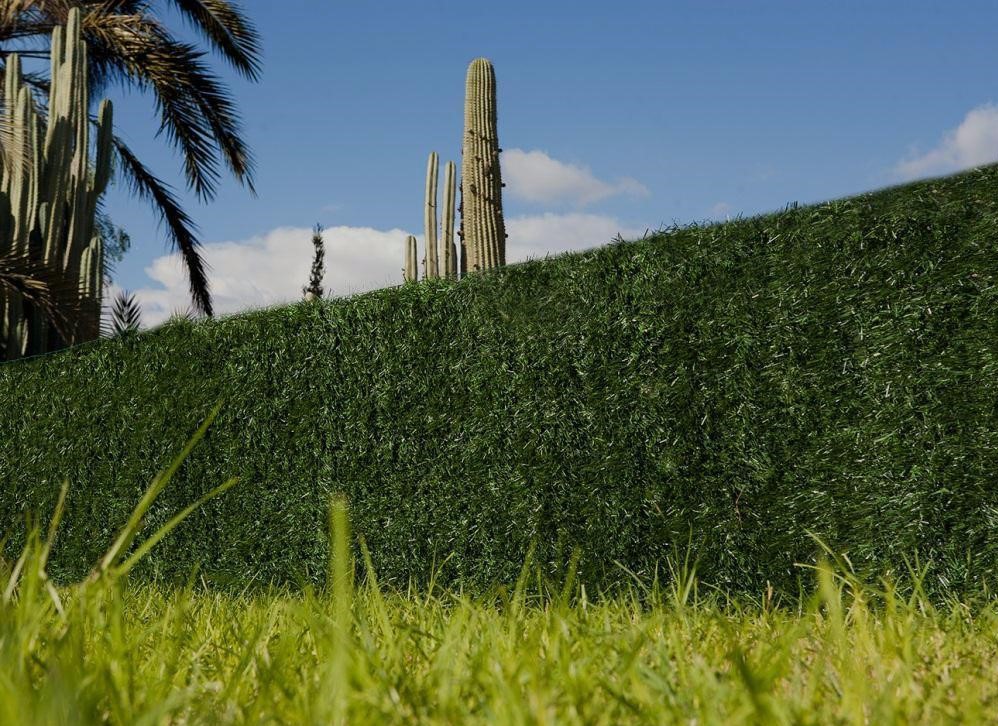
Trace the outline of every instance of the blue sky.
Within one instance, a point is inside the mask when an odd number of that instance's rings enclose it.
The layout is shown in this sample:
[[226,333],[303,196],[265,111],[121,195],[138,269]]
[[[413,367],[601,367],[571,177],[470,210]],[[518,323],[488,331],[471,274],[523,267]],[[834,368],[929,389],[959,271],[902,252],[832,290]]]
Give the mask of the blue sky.
[[[186,206],[199,225],[219,313],[299,299],[310,262],[309,228],[318,221],[327,227],[327,289],[337,296],[400,282],[405,234],[422,235],[422,205],[427,153],[459,163],[465,71],[472,58],[485,55],[495,65],[510,261],[605,244],[617,233],[633,238],[663,225],[752,214],[851,194],[998,160],[998,64],[998,2],[625,2],[382,3],[246,0],[243,5],[262,33],[264,56],[262,81],[247,83],[217,60],[215,69],[227,80],[243,114],[245,135],[257,159],[257,198],[227,177],[216,200],[206,205],[185,194]],[[132,236],[133,248],[119,267],[115,283],[138,293],[150,325],[187,306],[185,277],[150,209],[118,187],[107,196],[107,209]],[[110,89],[118,130],[161,177],[183,188],[180,160],[163,139],[156,139],[157,119],[152,97]]]

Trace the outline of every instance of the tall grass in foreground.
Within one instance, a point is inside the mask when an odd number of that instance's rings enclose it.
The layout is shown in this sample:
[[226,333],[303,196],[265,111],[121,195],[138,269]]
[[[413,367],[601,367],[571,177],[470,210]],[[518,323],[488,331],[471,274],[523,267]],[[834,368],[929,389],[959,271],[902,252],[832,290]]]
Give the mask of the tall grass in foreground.
[[[233,485],[232,480],[214,489],[137,545],[143,517],[210,423],[209,418],[182,453],[149,487],[126,525],[87,579],[71,587],[55,587],[44,572],[65,502],[65,486],[45,535],[35,526],[15,562],[0,561],[0,724],[376,723],[599,724],[642,723],[928,724],[998,722],[998,608],[992,603],[932,602],[920,586],[926,570],[913,570],[904,590],[887,581],[878,586],[860,583],[844,558],[816,568],[816,591],[793,607],[775,607],[770,596],[751,603],[700,589],[690,568],[673,569],[667,581],[635,586],[629,594],[591,599],[570,574],[561,591],[533,596],[528,565],[511,592],[497,587],[487,598],[434,588],[395,593],[379,586],[364,540],[350,537],[346,502],[335,498],[330,509],[329,588],[228,594],[205,588],[194,574],[185,588],[128,583],[129,569],[200,504]],[[361,552],[363,581],[354,583],[353,542]]]
[[815,594],[796,608],[776,607],[765,597],[756,602],[735,601],[698,589],[690,572],[628,596],[589,600],[584,588],[567,583],[563,592],[534,600],[523,577],[513,591],[475,598],[453,591],[385,592],[367,562],[363,582],[353,583],[345,505],[332,508],[333,551],[329,591],[274,591],[241,596],[203,589],[195,576],[184,589],[126,583],[125,577],[97,576],[74,588],[47,588],[42,574],[47,544],[37,535],[28,543],[17,583],[9,566],[0,577],[0,724],[331,723],[463,723],[906,724],[973,723],[998,721],[998,612],[992,603],[933,605],[919,589],[917,572],[909,591],[860,585],[846,569],[819,566]]

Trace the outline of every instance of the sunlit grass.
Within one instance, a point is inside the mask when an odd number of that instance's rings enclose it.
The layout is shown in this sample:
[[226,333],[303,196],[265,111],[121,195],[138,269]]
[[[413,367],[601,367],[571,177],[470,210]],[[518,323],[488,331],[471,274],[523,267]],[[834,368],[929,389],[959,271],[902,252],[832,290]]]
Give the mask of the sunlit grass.
[[[276,590],[242,595],[206,590],[196,579],[181,589],[103,577],[49,594],[37,574],[44,544],[36,538],[24,563],[20,580],[0,607],[0,723],[84,723],[636,723],[902,723],[993,722],[998,716],[998,612],[992,604],[932,604],[919,590],[917,573],[904,593],[891,586],[861,586],[846,570],[819,568],[815,594],[795,607],[775,607],[765,599],[739,603],[696,587],[690,572],[678,573],[671,583],[608,598],[590,598],[579,585],[560,593],[529,594],[525,577],[514,591],[485,598],[451,592],[384,592],[368,569],[361,583],[352,582],[344,507],[334,507],[334,551],[329,592]],[[9,566],[0,584],[10,583]]]
[[[71,586],[54,586],[45,571],[65,499],[65,487],[46,532],[34,527],[14,561],[0,560],[0,724],[384,723],[583,724],[896,724],[991,723],[998,721],[998,607],[993,601],[965,602],[927,597],[921,585],[927,568],[910,567],[904,582],[860,582],[847,559],[832,554],[815,569],[815,592],[795,603],[773,603],[772,593],[738,601],[699,584],[689,563],[669,566],[661,579],[596,598],[571,576],[558,588],[537,580],[529,558],[515,587],[475,596],[434,587],[397,593],[379,585],[363,539],[350,536],[347,502],[334,498],[329,511],[330,556],[327,589],[276,589],[238,594],[210,589],[194,573],[186,588],[128,581],[131,566],[197,506],[188,507],[152,535],[139,542],[142,517],[210,423],[210,418],[177,460],[150,485],[125,527],[86,580]],[[225,492],[230,480],[201,500]]]

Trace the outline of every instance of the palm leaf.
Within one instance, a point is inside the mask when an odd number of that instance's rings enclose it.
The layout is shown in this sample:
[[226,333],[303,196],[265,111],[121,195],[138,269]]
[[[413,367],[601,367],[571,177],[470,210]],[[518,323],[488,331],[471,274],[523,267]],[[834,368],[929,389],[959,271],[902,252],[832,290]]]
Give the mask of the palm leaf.
[[117,166],[136,195],[153,201],[169,231],[174,248],[180,253],[188,272],[191,293],[194,304],[198,311],[208,316],[213,314],[205,263],[198,251],[201,245],[195,234],[195,224],[181,207],[170,189],[144,166],[121,139],[115,137],[113,141],[119,162]]
[[89,339],[96,336],[91,318],[88,301],[80,295],[78,280],[62,271],[45,265],[24,255],[5,255],[0,258],[0,300],[6,303],[16,296],[40,310],[62,339],[67,342],[79,339]]
[[259,35],[236,4],[222,0],[172,0],[173,4],[185,15],[210,43],[239,71],[248,78],[255,80],[259,79],[261,49]]
[[[4,170],[10,170],[13,165],[23,163],[29,154],[29,148],[27,144],[28,138],[27,134],[22,135],[23,143],[17,144],[17,138],[18,124],[0,113],[0,164]],[[5,68],[0,68],[0,110],[5,109],[7,104],[7,99],[3,97],[6,77]]]
[[110,336],[119,336],[126,333],[139,331],[141,321],[141,309],[134,295],[120,290],[111,307],[108,328],[105,332]]

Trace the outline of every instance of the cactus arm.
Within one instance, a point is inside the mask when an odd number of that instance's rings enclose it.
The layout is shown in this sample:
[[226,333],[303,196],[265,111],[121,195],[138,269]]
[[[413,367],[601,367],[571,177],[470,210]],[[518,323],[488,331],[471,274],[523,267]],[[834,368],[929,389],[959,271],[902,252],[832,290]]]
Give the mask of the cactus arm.
[[106,190],[110,180],[112,171],[113,133],[113,107],[110,101],[105,99],[101,103],[98,114],[98,130],[96,148],[95,170],[93,188],[97,197],[103,194]]
[[[13,162],[12,181],[10,192],[12,210],[15,218],[13,241],[13,250],[17,255],[27,252],[28,226],[31,177],[33,171],[23,158]],[[28,145],[27,135],[33,109],[33,104],[30,92],[23,86],[18,89],[16,97],[15,125],[13,142],[16,149],[25,150]]]
[[416,281],[418,276],[416,257],[417,257],[417,241],[414,235],[408,235],[406,240],[404,277],[405,281]]
[[438,159],[437,152],[431,152],[427,161],[426,190],[424,209],[424,238],[426,250],[426,268],[425,277],[430,279],[439,277],[437,234],[437,211]]
[[441,267],[443,276],[452,279],[456,277],[456,249],[454,243],[455,193],[455,181],[456,167],[453,161],[448,161],[445,166],[444,197],[444,203],[442,223],[442,244],[443,258]]

